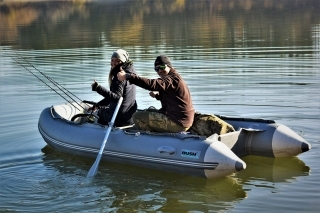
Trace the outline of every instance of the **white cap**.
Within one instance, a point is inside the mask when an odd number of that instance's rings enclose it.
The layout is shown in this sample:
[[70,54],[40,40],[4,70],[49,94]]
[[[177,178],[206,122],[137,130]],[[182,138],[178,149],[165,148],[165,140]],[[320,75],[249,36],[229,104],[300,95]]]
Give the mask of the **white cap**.
[[117,51],[113,52],[112,56],[110,57],[113,58],[117,58],[122,62],[124,63],[125,62],[129,59],[129,55],[128,52],[122,49],[118,49]]

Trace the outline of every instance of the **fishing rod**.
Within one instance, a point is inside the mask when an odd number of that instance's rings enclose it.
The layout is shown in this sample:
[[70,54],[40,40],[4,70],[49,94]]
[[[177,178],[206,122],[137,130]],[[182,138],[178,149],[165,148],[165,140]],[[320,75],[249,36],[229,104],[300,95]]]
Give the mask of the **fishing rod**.
[[74,94],[64,87],[58,83],[48,76],[46,75],[35,67],[35,66],[28,61],[18,53],[15,51],[16,54],[26,62],[32,67],[36,70],[42,75],[46,78],[56,86],[70,98],[75,102],[77,102],[74,99],[64,92],[64,90],[71,94],[72,95],[80,101],[82,102],[84,100],[82,100]]
[[[49,85],[36,75],[26,67],[14,58],[12,56],[13,60],[14,60],[20,65],[23,67],[33,75],[39,80],[42,82],[47,86],[61,97],[80,111],[79,108],[76,107],[76,105],[75,107],[72,102],[64,97]],[[77,103],[80,106],[84,109],[81,105]],[[70,97],[69,94],[68,96]],[[73,100],[72,97],[71,99]]]
[[[15,50],[14,52],[27,63],[36,70],[42,75],[46,78],[53,84],[61,91],[66,95],[74,102],[78,105],[84,110],[86,109],[81,105],[68,94],[64,91],[66,91],[75,97],[82,102],[83,102],[88,106],[85,102],[78,97],[67,89],[39,70],[32,64],[23,57],[18,53]],[[13,57],[11,55],[7,54],[8,55],[15,61],[20,65],[23,67],[33,75],[39,80],[47,86],[61,97],[80,111],[73,103],[64,97],[49,85],[36,75],[25,66]]]

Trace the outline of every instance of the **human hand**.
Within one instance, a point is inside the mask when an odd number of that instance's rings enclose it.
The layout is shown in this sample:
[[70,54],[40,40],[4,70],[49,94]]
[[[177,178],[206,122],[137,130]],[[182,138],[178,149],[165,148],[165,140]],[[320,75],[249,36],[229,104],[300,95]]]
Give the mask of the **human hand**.
[[150,93],[149,91],[149,95],[154,98],[155,98],[158,93],[159,95],[159,92],[157,91],[151,91]]
[[117,77],[119,81],[123,81],[126,80],[126,74],[124,70],[123,71],[122,67],[120,67],[120,72],[118,72]]
[[91,85],[92,89],[92,91],[97,91],[97,89],[99,86],[99,85],[94,78],[94,83]]
[[94,104],[93,106],[88,108],[87,111],[93,111],[93,112],[97,110],[97,108]]

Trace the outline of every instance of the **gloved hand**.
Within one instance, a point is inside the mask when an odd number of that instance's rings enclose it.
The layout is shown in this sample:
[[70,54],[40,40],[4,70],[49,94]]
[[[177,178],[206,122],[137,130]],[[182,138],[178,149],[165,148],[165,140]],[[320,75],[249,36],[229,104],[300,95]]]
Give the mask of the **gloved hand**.
[[92,91],[97,91],[98,87],[100,86],[96,81],[94,78],[94,83],[91,85],[92,89]]
[[93,105],[93,106],[88,108],[87,111],[90,112],[88,111],[93,111],[93,112],[97,110],[99,108],[95,105]]
[[101,108],[99,104],[97,103],[91,102],[93,103],[92,106],[87,109],[87,111],[93,111],[93,112]]

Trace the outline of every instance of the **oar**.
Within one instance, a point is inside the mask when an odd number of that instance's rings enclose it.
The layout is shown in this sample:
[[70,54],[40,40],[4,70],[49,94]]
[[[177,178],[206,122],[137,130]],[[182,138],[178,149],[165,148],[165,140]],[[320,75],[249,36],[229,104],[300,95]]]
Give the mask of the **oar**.
[[100,149],[97,157],[94,163],[90,169],[87,175],[87,178],[95,176],[97,174],[98,168],[102,155],[103,152],[109,135],[114,123],[115,119],[120,107],[123,100],[123,97],[120,97],[120,98],[117,105],[111,120],[109,123],[109,127],[108,128],[105,136]]

